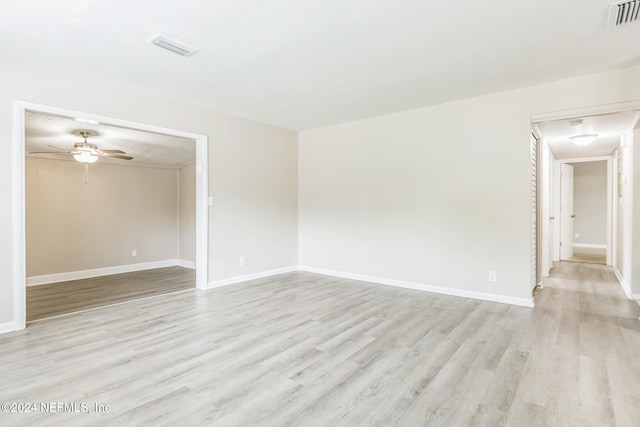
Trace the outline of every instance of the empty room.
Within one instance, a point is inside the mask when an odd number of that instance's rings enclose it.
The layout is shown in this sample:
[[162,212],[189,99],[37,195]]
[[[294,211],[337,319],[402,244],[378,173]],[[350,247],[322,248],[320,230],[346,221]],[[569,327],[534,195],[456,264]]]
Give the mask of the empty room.
[[7,0],[0,5],[0,194],[0,362],[0,425],[79,425],[354,426],[638,426],[640,408],[640,147],[640,54],[633,46],[640,36],[640,1],[496,1],[451,4],[419,1],[179,1],[133,2]]
[[[69,313],[195,288],[195,141],[188,139],[95,123],[79,122],[78,118],[57,116],[28,111],[25,115],[25,253],[27,294],[26,299],[27,321],[34,321]],[[89,157],[86,163],[82,155]]]

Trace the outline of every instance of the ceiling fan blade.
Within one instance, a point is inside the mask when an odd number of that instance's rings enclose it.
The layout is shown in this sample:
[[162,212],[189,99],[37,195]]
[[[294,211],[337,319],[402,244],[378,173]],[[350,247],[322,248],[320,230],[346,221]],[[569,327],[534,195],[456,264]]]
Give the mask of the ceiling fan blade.
[[70,151],[74,149],[74,147],[65,146],[61,146],[48,144],[49,147],[60,149],[66,150],[70,152]]
[[30,155],[33,154],[51,154],[64,155],[73,154],[70,152],[27,152],[26,154]]
[[125,160],[132,160],[133,158],[134,157],[118,154],[104,153],[104,151],[101,155],[102,157],[115,158]]
[[114,150],[100,149],[101,152],[111,154],[125,154],[127,153],[121,150]]

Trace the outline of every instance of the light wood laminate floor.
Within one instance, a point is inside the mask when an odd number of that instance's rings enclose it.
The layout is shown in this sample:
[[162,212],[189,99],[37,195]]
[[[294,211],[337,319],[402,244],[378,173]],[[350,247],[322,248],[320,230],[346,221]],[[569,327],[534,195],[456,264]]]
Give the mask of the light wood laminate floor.
[[146,425],[293,426],[637,426],[640,419],[640,312],[636,303],[625,299],[609,268],[592,264],[560,263],[539,293],[535,309],[402,289],[308,273],[295,272],[207,291],[188,291],[35,322],[23,331],[0,336],[0,402],[58,402],[109,406],[109,413],[0,413],[2,426]]
[[590,248],[575,247],[573,250],[573,256],[565,261],[575,262],[592,263],[606,265],[606,249],[602,248]]
[[83,279],[27,287],[26,294],[27,321],[31,321],[74,312],[170,293],[195,287],[195,270],[176,266]]

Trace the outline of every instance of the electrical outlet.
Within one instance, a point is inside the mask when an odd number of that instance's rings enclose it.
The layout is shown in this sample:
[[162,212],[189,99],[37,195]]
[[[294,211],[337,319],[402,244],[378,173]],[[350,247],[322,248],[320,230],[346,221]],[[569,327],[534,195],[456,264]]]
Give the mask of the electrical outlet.
[[580,238],[580,233],[575,233],[575,238]]
[[488,273],[488,280],[491,282],[496,282],[497,278],[496,271],[490,270]]
[[137,255],[137,250],[133,249],[135,250],[132,250],[131,255],[132,257],[136,257]]
[[245,264],[245,257],[243,256],[244,257],[240,257],[239,261],[239,265],[242,266],[246,265]]

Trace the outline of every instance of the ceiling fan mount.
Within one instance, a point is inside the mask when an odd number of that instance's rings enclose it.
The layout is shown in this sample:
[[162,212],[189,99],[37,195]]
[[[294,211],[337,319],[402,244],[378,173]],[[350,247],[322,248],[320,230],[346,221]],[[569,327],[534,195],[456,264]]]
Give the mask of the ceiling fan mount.
[[85,143],[88,137],[97,136],[98,134],[97,132],[90,130],[76,130],[72,132],[74,134],[80,136],[85,139]]

